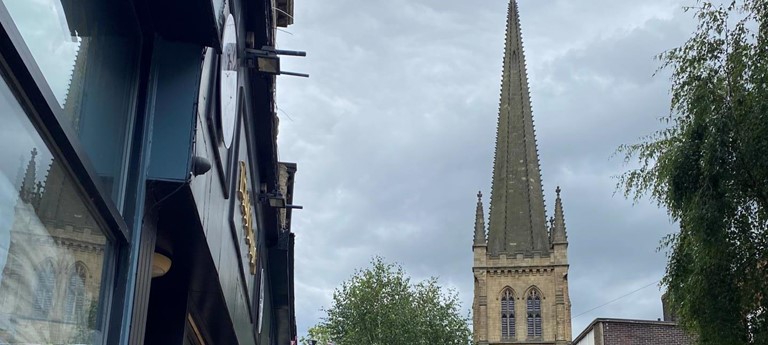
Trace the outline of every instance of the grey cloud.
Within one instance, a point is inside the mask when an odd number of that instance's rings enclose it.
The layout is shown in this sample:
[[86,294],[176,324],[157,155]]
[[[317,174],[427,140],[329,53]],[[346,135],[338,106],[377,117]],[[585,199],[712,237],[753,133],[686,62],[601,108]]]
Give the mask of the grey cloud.
[[[323,2],[309,1],[296,3],[296,23],[279,36],[280,48],[308,50],[307,59],[283,59],[284,69],[311,73],[310,80],[281,77],[278,84],[278,105],[281,110],[280,159],[299,162],[295,201],[306,209],[294,213],[293,230],[297,232],[296,299],[300,334],[321,318],[320,308],[329,306],[332,290],[356,268],[365,267],[373,254],[401,263],[416,280],[437,275],[445,285],[457,288],[467,311],[472,304],[471,245],[476,191],[480,189],[489,195],[507,1],[482,3],[437,0],[370,2],[340,0]],[[617,145],[633,141],[659,127],[655,118],[667,111],[667,79],[650,77],[656,66],[652,56],[678,43],[693,28],[680,17],[678,1],[548,0],[520,2],[545,190],[550,215],[555,185],[562,185],[570,244],[572,301],[574,315],[658,279],[664,271],[664,255],[655,251],[659,238],[674,229],[664,213],[646,201],[634,206],[615,193],[613,176],[622,171],[621,159],[609,159]],[[575,334],[596,316],[653,318],[660,316],[659,290],[653,286],[574,320]]]

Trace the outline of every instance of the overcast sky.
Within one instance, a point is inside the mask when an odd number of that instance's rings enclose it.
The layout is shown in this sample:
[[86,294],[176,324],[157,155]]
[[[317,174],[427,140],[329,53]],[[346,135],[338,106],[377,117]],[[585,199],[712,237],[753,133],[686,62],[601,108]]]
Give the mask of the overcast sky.
[[[477,190],[482,190],[487,214],[498,109],[507,1],[413,0],[362,1],[356,0],[295,0],[295,24],[278,34],[279,48],[308,51],[307,58],[283,57],[283,70],[310,73],[310,79],[279,76],[278,95],[280,122],[279,146],[281,160],[298,163],[294,202],[306,208],[294,213],[292,229],[296,232],[296,309],[300,336],[323,316],[322,307],[329,307],[333,289],[377,255],[401,264],[415,280],[437,275],[443,285],[457,289],[467,312],[472,306],[472,238]],[[574,337],[596,317],[655,319],[662,317],[659,288],[655,284],[611,304],[582,315],[586,311],[659,280],[665,269],[665,255],[656,250],[661,237],[675,230],[665,212],[646,200],[635,205],[616,192],[614,176],[626,169],[621,157],[612,157],[618,145],[632,142],[660,127],[658,119],[669,111],[668,74],[653,76],[658,64],[654,55],[681,44],[694,29],[693,15],[680,9],[695,0],[519,0],[519,4],[548,216],[552,215],[555,186],[561,185],[570,247],[570,288]]]

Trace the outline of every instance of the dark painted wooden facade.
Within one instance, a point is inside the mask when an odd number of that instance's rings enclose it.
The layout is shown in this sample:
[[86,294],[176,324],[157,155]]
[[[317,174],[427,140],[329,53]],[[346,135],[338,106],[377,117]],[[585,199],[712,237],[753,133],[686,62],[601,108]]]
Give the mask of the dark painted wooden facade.
[[[273,198],[291,206],[296,164],[278,162],[276,138],[275,76],[257,71],[246,63],[246,50],[275,46],[275,26],[292,24],[293,0],[127,0],[105,1],[48,0],[56,5],[73,35],[87,37],[96,26],[90,15],[112,24],[121,35],[127,26],[135,43],[135,64],[110,67],[131,76],[123,100],[129,107],[121,177],[115,178],[120,194],[112,194],[104,188],[96,149],[103,138],[85,140],[85,130],[70,128],[63,108],[54,95],[56,91],[12,10],[0,1],[0,71],[40,134],[75,181],[77,189],[105,229],[109,245],[98,304],[94,304],[95,317],[102,325],[93,342],[99,344],[289,344],[296,339],[293,274],[294,237],[290,228],[292,209],[269,204]],[[227,49],[235,48],[237,57],[231,70],[236,79],[236,92],[232,99],[224,100],[220,91]],[[153,269],[157,264],[156,253],[169,258],[172,263],[166,274],[153,278]],[[228,47],[223,35],[229,14],[233,19],[237,44]],[[233,118],[221,115],[223,102],[235,102]],[[90,103],[101,94],[91,90]],[[115,94],[109,87],[102,87],[104,94]]]

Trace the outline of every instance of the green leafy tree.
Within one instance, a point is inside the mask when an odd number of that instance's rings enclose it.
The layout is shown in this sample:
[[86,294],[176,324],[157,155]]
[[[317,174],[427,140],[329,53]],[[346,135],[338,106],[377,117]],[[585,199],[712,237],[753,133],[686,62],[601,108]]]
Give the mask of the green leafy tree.
[[687,10],[694,12],[698,23],[697,29],[683,45],[659,55],[662,67],[671,70],[671,112],[664,119],[668,126],[646,138],[642,143],[619,147],[627,161],[639,160],[639,167],[620,176],[620,183],[626,194],[636,199],[649,195],[668,210],[670,216],[680,224],[680,232],[664,238],[661,248],[668,249],[668,263],[662,285],[667,286],[669,301],[680,317],[681,324],[695,334],[701,344],[768,344],[768,26],[768,0],[743,0],[719,5],[704,0]]
[[[418,345],[423,344],[466,345],[471,343],[471,333],[468,326],[468,318],[460,315],[461,306],[455,291],[441,288],[435,278],[413,284],[400,265],[386,263],[380,258],[373,258],[370,268],[356,272],[352,277],[335,290],[333,297],[333,305],[326,311],[327,315],[321,323],[310,330],[310,336],[323,337],[318,343],[324,345],[329,341],[337,345],[382,345],[401,344]],[[304,344],[309,344],[308,337],[303,339]]]
[[[300,343],[303,345],[328,345],[333,344],[330,335],[330,330],[322,325],[317,325],[308,329],[308,334],[300,339]],[[311,343],[315,340],[315,344]]]

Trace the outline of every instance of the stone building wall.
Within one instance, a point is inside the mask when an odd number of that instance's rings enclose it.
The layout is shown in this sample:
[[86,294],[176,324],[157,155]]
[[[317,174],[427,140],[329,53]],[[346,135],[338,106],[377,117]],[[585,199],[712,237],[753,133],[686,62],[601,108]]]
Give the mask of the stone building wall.
[[[559,260],[567,260],[565,256],[555,249],[550,256],[537,256],[508,258],[504,255],[492,258],[485,253],[484,247],[475,247],[475,299],[473,313],[475,340],[479,342],[487,341],[488,344],[504,343],[501,334],[501,295],[506,288],[511,288],[514,293],[516,324],[514,341],[532,344],[542,343],[551,344],[566,344],[570,339],[571,330],[570,321],[571,308],[568,293],[567,273],[568,264]],[[537,339],[529,339],[527,335],[526,295],[533,288],[538,289],[542,298],[542,336]]]

